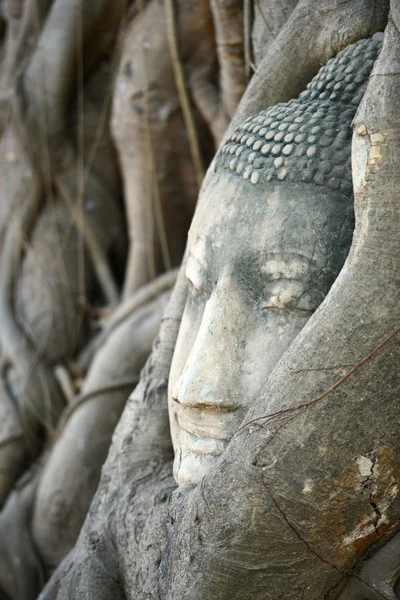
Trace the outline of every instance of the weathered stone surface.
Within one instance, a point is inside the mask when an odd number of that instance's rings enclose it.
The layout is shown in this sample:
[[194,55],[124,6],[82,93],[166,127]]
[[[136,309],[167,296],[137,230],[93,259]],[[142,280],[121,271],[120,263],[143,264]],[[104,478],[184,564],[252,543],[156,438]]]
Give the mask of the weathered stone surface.
[[363,40],[349,46],[326,64],[297,99],[271,107],[247,119],[221,148],[216,164],[229,169],[254,184],[275,179],[310,182],[337,190],[352,191],[350,146],[352,131],[350,126],[365,89],[369,76],[382,44],[382,34],[378,33],[371,38]]

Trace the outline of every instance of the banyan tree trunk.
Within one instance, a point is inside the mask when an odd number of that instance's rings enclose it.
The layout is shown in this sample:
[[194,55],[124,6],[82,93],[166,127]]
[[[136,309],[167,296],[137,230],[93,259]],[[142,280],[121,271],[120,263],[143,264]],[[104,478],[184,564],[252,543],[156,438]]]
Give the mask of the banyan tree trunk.
[[[397,597],[384,579],[384,569],[354,571],[368,552],[372,555],[397,531],[399,516],[398,401],[399,320],[398,313],[400,215],[398,201],[400,146],[399,96],[400,24],[396,3],[386,29],[384,46],[354,124],[353,161],[356,225],[350,256],[326,299],[301,332],[268,380],[268,391],[260,397],[222,457],[219,469],[210,471],[199,485],[174,488],[166,392],[170,365],[187,293],[183,264],[149,360],[117,426],[99,486],[75,547],[58,567],[41,595],[41,599],[108,598],[222,599],[291,598],[373,600]],[[235,3],[213,0],[184,13],[184,2],[134,4],[129,25],[122,19],[121,63],[114,84],[112,130],[120,160],[130,242],[123,296],[128,303],[148,280],[179,261],[185,242],[173,238],[174,202],[183,208],[178,227],[187,227],[204,167],[215,144],[241,121],[267,106],[295,97],[328,59],[346,45],[382,29],[387,21],[387,2],[377,2],[245,2],[244,19]],[[113,23],[118,9],[105,1],[93,3],[98,11],[81,20],[83,47],[104,43],[102,52],[93,50],[78,69],[71,58],[53,62],[51,52],[37,52],[51,90],[45,130],[35,112],[44,102],[34,93],[36,76],[27,51],[26,84],[22,88],[18,117],[13,114],[2,140],[14,143],[4,159],[16,169],[22,147],[25,167],[11,178],[20,198],[33,196],[40,207],[43,190],[51,197],[51,213],[14,201],[15,191],[2,203],[15,224],[4,232],[0,316],[9,346],[1,342],[4,360],[4,406],[21,405],[27,388],[19,382],[42,339],[34,326],[46,322],[39,309],[29,317],[29,291],[17,301],[16,292],[39,276],[30,274],[38,264],[46,274],[53,261],[35,259],[41,247],[54,248],[46,218],[62,224],[66,214],[72,223],[54,228],[68,251],[77,274],[63,265],[62,274],[80,300],[85,281],[85,302],[75,303],[57,327],[74,319],[80,328],[61,356],[43,365],[47,341],[28,397],[38,423],[56,427],[65,401],[64,378],[47,367],[61,364],[58,374],[71,369],[68,359],[75,356],[84,375],[91,357],[95,357],[84,384],[96,390],[98,347],[93,341],[79,359],[78,352],[91,337],[86,300],[92,284],[95,308],[118,303],[122,282],[108,256],[125,256],[120,235],[110,235],[110,214],[124,221],[115,181],[103,164],[84,186],[79,178],[79,135],[65,165],[59,163],[67,119],[71,119],[71,88],[60,76],[61,72],[86,84],[115,37],[123,10]],[[72,448],[67,427],[78,413],[71,414],[63,435],[12,492],[0,518],[0,586],[9,598],[32,599],[76,539],[78,521],[58,540],[59,514],[52,524],[37,499],[43,497],[63,461],[56,447]],[[36,425],[34,451],[18,412],[3,408],[11,430],[4,435],[4,498],[32,455],[37,455],[46,435]],[[96,180],[109,174],[113,210],[105,209],[105,234],[96,220],[84,239],[75,210],[86,206],[85,190],[107,188]],[[73,12],[74,2],[39,3],[40,47],[44,49],[53,16]],[[46,168],[17,131],[21,120],[23,132],[45,131],[49,154]],[[244,85],[245,66],[238,47],[245,39],[247,75],[257,68],[237,112],[233,112]],[[36,404],[44,383],[52,403]],[[55,253],[53,278],[63,283]],[[20,556],[24,567],[15,568],[12,557]],[[107,23],[107,30],[96,31],[95,23]],[[24,186],[24,169],[34,180]],[[16,523],[8,542],[8,522]],[[56,334],[48,324],[43,337]],[[84,107],[85,93],[76,100]]]
[[[396,12],[387,26],[383,48],[354,124],[353,157],[356,227],[349,258],[328,296],[294,342],[270,378],[267,393],[253,406],[244,426],[232,440],[218,468],[209,472],[198,486],[179,487],[168,500],[173,483],[165,395],[163,391],[168,374],[170,357],[184,300],[185,286],[183,280],[177,285],[153,354],[117,429],[101,484],[75,549],[53,576],[44,593],[45,598],[89,597],[93,590],[101,597],[153,598],[338,598],[367,549],[372,554],[397,531],[399,515],[397,488],[399,473],[397,430],[399,377],[396,367],[399,358],[398,279],[399,209],[397,199],[400,139],[398,101],[398,67],[400,44]],[[395,598],[394,591],[371,584],[363,571],[352,580],[348,598]],[[238,113],[242,116],[255,110],[258,79],[254,79]],[[360,477],[359,464],[371,466],[367,477]],[[284,99],[286,91],[277,88],[275,98]],[[116,502],[121,512],[113,518]]]

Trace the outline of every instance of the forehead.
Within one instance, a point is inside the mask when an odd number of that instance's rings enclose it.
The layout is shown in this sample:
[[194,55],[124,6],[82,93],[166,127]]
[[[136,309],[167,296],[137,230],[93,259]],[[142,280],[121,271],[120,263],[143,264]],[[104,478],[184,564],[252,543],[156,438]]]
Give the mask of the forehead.
[[281,182],[255,186],[239,177],[229,173],[218,171],[202,194],[189,235],[189,250],[201,262],[218,256],[222,260],[241,253],[269,256],[304,254],[307,259],[312,259],[316,246],[327,245],[330,238],[340,232],[351,211],[351,199],[338,192],[328,191],[323,187],[302,183]]

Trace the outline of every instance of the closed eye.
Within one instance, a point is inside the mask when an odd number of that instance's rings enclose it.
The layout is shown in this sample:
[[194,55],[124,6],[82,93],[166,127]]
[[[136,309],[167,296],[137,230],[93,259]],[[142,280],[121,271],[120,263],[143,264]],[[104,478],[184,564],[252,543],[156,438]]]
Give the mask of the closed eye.
[[265,304],[261,306],[261,311],[270,310],[283,311],[296,312],[312,314],[314,311],[315,313],[316,308],[301,308],[293,306],[277,306]]
[[281,279],[277,280],[273,280],[264,287],[261,305],[261,310],[298,310],[309,312],[309,307],[298,306],[299,301],[304,292],[304,285],[299,281],[292,279]]

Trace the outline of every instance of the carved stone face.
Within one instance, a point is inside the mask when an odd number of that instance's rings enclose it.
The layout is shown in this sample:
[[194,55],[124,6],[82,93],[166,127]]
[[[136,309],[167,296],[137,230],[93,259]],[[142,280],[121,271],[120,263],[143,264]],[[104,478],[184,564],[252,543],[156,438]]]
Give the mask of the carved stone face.
[[189,233],[187,272],[189,294],[175,350],[169,384],[169,403],[171,430],[175,453],[174,474],[178,483],[198,482],[219,457],[242,422],[251,403],[261,394],[267,394],[267,379],[278,360],[324,298],[342,266],[350,244],[353,224],[352,205],[349,196],[314,184],[296,183],[288,181],[255,185],[219,168],[205,190]]
[[249,116],[222,146],[213,165],[189,234],[187,273],[189,293],[171,367],[169,390],[170,423],[175,453],[174,474],[178,483],[199,482],[208,469],[214,465],[243,421],[252,402],[261,395],[268,397],[268,378],[274,366],[324,298],[343,264],[351,242],[353,219],[350,148],[351,122],[364,91],[372,66],[381,46],[382,34],[378,34],[348,47],[325,65],[298,98],[266,109],[254,116]]

